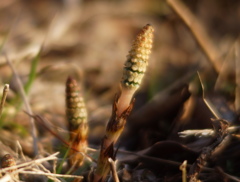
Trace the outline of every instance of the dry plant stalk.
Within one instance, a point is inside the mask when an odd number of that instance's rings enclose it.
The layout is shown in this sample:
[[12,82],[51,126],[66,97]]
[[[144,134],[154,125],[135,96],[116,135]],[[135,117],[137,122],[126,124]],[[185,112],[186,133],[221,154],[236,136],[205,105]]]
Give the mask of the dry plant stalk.
[[[27,111],[30,115],[33,113],[29,102],[25,92],[23,86],[22,82],[17,72],[17,71],[10,60],[9,60],[7,55],[5,53],[5,57],[8,64],[11,69],[16,80],[17,85],[19,90],[19,92],[21,96]],[[37,130],[35,124],[34,119],[30,116],[29,116],[31,128],[31,135],[33,139],[33,147],[34,155],[36,156],[38,153],[38,149],[37,142],[38,144],[37,134]]]
[[219,73],[221,70],[222,65],[222,61],[220,59],[221,57],[220,52],[217,48],[212,41],[212,40],[208,35],[200,21],[194,15],[180,0],[167,0],[167,2],[179,16],[184,22],[190,30],[196,39],[198,43],[209,60],[213,66],[216,72]]
[[137,36],[127,57],[123,71],[122,81],[121,82],[120,95],[115,98],[113,105],[112,114],[107,126],[106,130],[105,135],[102,140],[101,148],[99,156],[96,170],[94,174],[94,182],[104,181],[110,170],[110,166],[108,160],[110,158],[114,159],[114,151],[113,146],[117,141],[123,130],[127,119],[133,107],[133,96],[136,91],[139,87],[142,79],[146,70],[148,63],[149,56],[151,52],[153,36],[153,27],[148,24],[144,26]]
[[214,119],[212,120],[215,134],[215,136],[214,140],[210,146],[204,147],[199,157],[197,158],[195,162],[191,167],[189,173],[189,182],[197,182],[199,173],[200,173],[207,162],[218,149],[223,143],[223,145],[227,144],[225,142],[229,135],[228,130],[229,123],[225,120],[221,119]]
[[[76,81],[76,80],[69,76],[66,82],[66,114],[69,125],[69,129],[70,135],[69,141],[71,148],[69,152],[69,162],[70,166],[76,165],[74,166],[76,167],[83,165],[84,155],[86,152],[88,144],[87,143],[88,126],[87,123],[87,111],[85,105],[84,100],[81,94],[80,93],[80,89]],[[75,151],[80,151],[78,152]]]
[[[16,164],[15,160],[13,156],[9,154],[7,154],[3,156],[1,160],[1,168],[6,168],[14,166],[16,166]],[[19,173],[15,173],[12,177],[14,180],[18,180],[19,179],[18,174]],[[10,169],[5,172],[10,173],[11,173],[17,170],[15,169]]]

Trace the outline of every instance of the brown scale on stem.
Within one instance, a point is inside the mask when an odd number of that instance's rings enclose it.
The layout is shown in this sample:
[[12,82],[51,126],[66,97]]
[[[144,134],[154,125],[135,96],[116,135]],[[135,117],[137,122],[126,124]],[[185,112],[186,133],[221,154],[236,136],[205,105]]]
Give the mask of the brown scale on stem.
[[[70,135],[69,142],[72,148],[77,149],[75,150],[70,149],[69,154],[69,162],[70,166],[74,165],[77,167],[83,165],[84,153],[86,153],[87,147],[87,136],[88,132],[87,117],[87,112],[83,98],[80,93],[80,89],[76,81],[76,80],[71,77],[70,76],[67,80],[66,85],[66,114],[68,122]],[[75,151],[78,149],[79,153]]]
[[133,107],[134,103],[133,95],[139,87],[142,79],[146,70],[148,63],[149,56],[151,52],[153,35],[153,27],[148,24],[144,26],[137,36],[127,57],[127,61],[125,62],[121,84],[120,93],[115,99],[113,105],[112,114],[107,126],[105,135],[102,140],[101,148],[99,156],[96,170],[94,174],[93,181],[95,182],[104,181],[109,173],[110,169],[110,165],[108,159],[110,158],[114,159],[114,146],[121,134],[124,128],[127,119]]

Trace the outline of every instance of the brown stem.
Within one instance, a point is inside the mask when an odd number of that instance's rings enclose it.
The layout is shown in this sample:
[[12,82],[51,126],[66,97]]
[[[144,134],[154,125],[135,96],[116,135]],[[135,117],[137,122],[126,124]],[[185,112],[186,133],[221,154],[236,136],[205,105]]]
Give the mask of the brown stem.
[[94,176],[94,182],[103,181],[104,181],[110,170],[110,166],[108,160],[110,158],[114,159],[114,145],[117,141],[123,130],[126,122],[126,120],[130,113],[133,107],[134,101],[132,101],[125,111],[120,115],[117,115],[117,109],[118,97],[116,97],[113,106],[113,110],[112,115],[109,121],[107,126],[105,135],[103,139],[102,140],[101,148],[99,156],[98,163]]

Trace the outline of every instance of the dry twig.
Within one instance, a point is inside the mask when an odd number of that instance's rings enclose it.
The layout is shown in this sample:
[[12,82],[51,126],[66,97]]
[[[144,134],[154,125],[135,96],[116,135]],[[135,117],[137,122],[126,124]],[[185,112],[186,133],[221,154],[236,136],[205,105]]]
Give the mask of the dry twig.
[[[20,93],[21,96],[25,105],[27,112],[31,114],[32,116],[32,110],[29,103],[26,95],[21,81],[18,75],[16,70],[9,59],[8,58],[6,54],[5,55],[6,60],[12,71],[17,82],[17,85],[19,89]],[[34,120],[32,117],[29,117],[31,126],[31,133],[33,140],[33,150],[35,155],[39,154],[38,153],[37,140],[37,132]]]

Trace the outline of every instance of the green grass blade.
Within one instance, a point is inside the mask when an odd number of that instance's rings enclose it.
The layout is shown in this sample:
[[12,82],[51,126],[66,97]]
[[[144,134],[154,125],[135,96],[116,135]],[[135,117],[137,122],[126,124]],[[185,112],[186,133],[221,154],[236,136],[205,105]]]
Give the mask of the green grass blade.
[[56,172],[56,174],[60,174],[62,170],[63,166],[64,163],[68,156],[69,150],[70,150],[70,146],[66,151],[64,155],[62,160],[58,166]]
[[24,86],[25,93],[28,94],[31,87],[37,75],[37,69],[38,63],[40,59],[41,49],[39,51],[33,59],[32,61],[31,68],[28,79],[25,85]]

